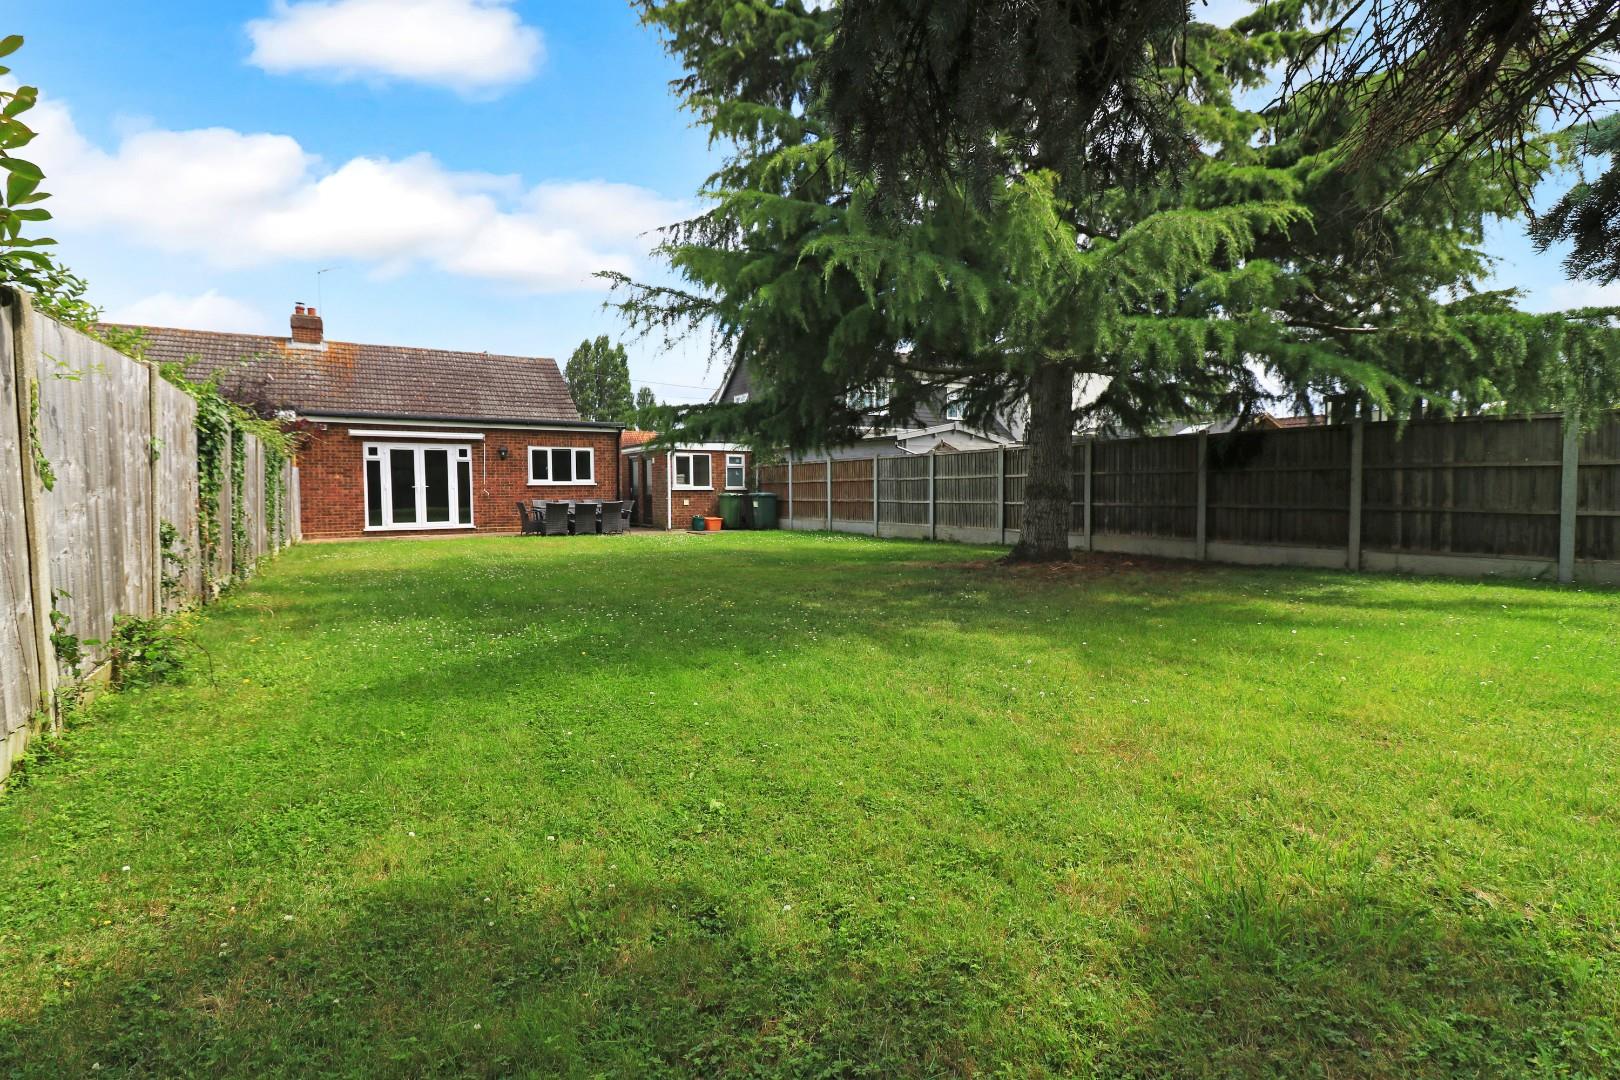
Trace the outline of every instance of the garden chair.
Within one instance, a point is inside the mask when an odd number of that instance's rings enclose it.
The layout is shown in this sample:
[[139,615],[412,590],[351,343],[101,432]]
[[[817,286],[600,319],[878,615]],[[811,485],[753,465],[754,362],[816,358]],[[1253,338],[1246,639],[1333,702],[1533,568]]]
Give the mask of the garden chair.
[[624,533],[628,526],[629,511],[626,503],[622,501],[601,503],[601,515],[600,520],[602,533],[615,535]]
[[540,514],[527,506],[519,500],[516,504],[520,515],[521,523],[521,535],[540,535],[543,527],[543,520]]
[[546,536],[567,536],[571,530],[573,514],[570,504],[565,502],[544,502],[538,508],[542,525],[542,534]]
[[600,531],[600,520],[601,504],[593,501],[581,501],[574,504],[574,526],[573,531],[575,535],[594,535]]

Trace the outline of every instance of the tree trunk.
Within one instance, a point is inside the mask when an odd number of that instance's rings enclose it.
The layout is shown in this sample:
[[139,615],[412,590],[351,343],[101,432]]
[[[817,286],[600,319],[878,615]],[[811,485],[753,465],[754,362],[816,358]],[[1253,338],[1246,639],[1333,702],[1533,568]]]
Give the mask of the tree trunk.
[[1059,365],[1046,364],[1036,370],[1029,389],[1029,467],[1025,484],[1021,538],[1007,558],[1015,562],[1046,562],[1067,560],[1071,557],[1068,540],[1072,499],[1074,405],[1073,400],[1074,372]]

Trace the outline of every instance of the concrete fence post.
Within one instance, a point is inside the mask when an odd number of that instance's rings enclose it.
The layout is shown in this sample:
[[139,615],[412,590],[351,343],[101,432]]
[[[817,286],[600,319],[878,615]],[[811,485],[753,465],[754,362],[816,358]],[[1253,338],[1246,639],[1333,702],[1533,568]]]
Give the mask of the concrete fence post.
[[1085,548],[1088,552],[1093,550],[1094,522],[1093,513],[1093,487],[1095,438],[1088,438],[1084,445],[1083,508],[1083,528],[1085,543]]
[[832,461],[829,457],[824,464],[825,500],[826,528],[829,532],[833,530],[832,479]]
[[1207,560],[1208,508],[1208,432],[1199,432],[1197,436],[1197,493],[1196,556],[1197,560]]
[[1364,490],[1365,486],[1364,469],[1365,422],[1358,418],[1352,422],[1350,430],[1350,461],[1347,551],[1347,569],[1358,573],[1362,568],[1362,545]]
[[1562,451],[1559,524],[1558,579],[1560,583],[1572,583],[1574,579],[1579,503],[1580,416],[1577,408],[1566,408],[1562,422]]
[[879,478],[879,458],[874,455],[872,459],[872,501],[873,509],[872,513],[873,531],[874,538],[880,534],[880,501]]
[[793,529],[794,499],[794,475],[793,462],[790,456],[787,462],[787,505],[783,519],[786,523],[786,528]]
[[928,455],[927,491],[928,519],[929,536],[930,540],[937,540],[936,480],[937,476],[937,455],[931,451]]
[[1006,479],[1007,475],[1006,456],[1006,446],[998,446],[995,497],[999,538],[998,543],[1006,545]]

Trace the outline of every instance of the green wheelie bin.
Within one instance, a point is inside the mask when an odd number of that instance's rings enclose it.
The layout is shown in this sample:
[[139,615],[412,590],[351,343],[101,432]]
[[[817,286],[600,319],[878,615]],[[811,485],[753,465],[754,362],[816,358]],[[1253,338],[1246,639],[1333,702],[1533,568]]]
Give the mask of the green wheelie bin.
[[718,499],[719,516],[722,518],[724,530],[741,530],[745,528],[745,513],[744,502],[745,496],[741,493],[722,493]]
[[770,492],[753,492],[748,495],[751,504],[753,523],[753,527],[760,530],[775,529],[779,528],[778,511],[778,495]]

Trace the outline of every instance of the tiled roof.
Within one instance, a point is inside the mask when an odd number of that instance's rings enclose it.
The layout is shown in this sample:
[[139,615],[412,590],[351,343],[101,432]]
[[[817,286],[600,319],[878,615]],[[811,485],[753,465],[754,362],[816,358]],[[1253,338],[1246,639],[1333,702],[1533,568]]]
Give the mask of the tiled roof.
[[657,438],[657,432],[634,430],[626,430],[620,433],[620,447],[623,449],[646,444]]
[[266,412],[288,408],[307,415],[364,415],[525,422],[579,422],[579,414],[557,364],[551,359],[327,341],[323,347],[294,347],[287,338],[144,326],[147,358],[156,362],[184,362],[188,376],[198,380],[224,368],[221,386],[228,397]]

